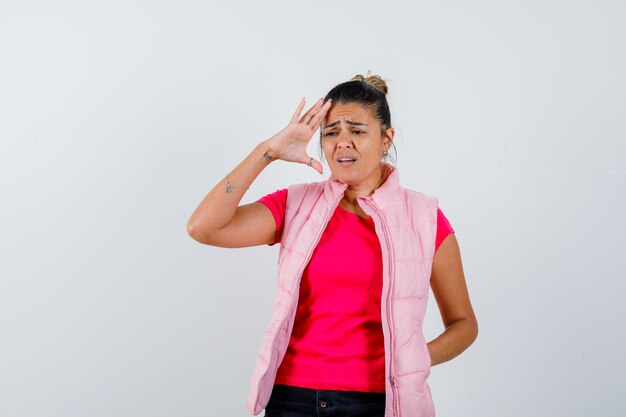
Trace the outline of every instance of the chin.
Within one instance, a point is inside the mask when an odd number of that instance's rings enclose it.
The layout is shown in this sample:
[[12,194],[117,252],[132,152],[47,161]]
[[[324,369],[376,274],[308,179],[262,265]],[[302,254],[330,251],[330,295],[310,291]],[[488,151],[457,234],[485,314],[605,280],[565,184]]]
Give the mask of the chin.
[[333,171],[332,173],[335,179],[336,179],[340,182],[350,185],[358,184],[360,181],[360,179],[356,173],[353,174],[344,172],[344,173]]

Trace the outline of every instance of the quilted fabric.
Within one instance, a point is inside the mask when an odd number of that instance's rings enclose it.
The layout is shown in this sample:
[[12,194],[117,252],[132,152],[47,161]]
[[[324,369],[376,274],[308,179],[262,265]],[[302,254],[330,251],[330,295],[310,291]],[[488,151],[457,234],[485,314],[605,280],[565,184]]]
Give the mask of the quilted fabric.
[[[422,329],[429,292],[432,261],[435,251],[438,200],[433,197],[401,187],[397,169],[387,164],[391,172],[385,182],[370,196],[357,197],[359,205],[374,220],[376,232],[380,240],[383,258],[383,283],[381,310],[385,344],[386,392],[386,406],[385,417],[431,417],[436,414],[427,378],[430,373],[430,357]],[[323,182],[289,185],[281,245],[279,253],[277,286],[273,313],[263,338],[257,362],[252,375],[248,395],[248,410],[257,416],[269,402],[278,368],[285,354],[293,327],[299,292],[300,278],[330,218],[340,201],[347,186],[332,176]]]

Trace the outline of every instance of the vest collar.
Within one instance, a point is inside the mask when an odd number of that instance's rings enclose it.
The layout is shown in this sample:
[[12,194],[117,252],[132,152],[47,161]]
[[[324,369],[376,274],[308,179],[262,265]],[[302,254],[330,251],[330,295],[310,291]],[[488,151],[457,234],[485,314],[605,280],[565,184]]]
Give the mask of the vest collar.
[[[368,197],[359,197],[359,199],[366,198],[372,198],[378,207],[383,208],[395,202],[401,198],[401,187],[399,181],[399,174],[397,168],[383,161],[382,164],[387,166],[391,171],[384,183],[376,189],[372,195]],[[348,185],[339,181],[332,175],[325,181],[323,193],[325,201],[332,204],[337,201],[344,193],[348,186]]]

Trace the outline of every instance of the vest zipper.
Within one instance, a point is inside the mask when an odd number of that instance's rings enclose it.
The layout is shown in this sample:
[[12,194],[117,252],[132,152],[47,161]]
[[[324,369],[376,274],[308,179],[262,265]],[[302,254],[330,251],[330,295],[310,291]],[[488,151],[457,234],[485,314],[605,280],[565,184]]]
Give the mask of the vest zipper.
[[[317,245],[328,223],[341,199],[343,196],[343,192],[347,186],[344,186],[340,196],[335,202],[332,207],[329,211],[326,217],[323,225],[320,229],[314,241],[314,244],[310,247],[305,260],[301,269],[298,276],[300,281],[302,276],[302,275],[312,255],[312,253]],[[281,327],[284,322],[284,318],[283,321],[274,336],[271,346],[273,350],[272,355],[270,358],[270,364],[276,350],[274,348],[277,337]],[[267,370],[261,377],[259,381],[256,398],[257,398],[257,403],[260,392],[261,387],[264,381],[267,374]],[[295,315],[297,309],[297,305],[293,314]],[[299,288],[300,284],[299,282],[296,287]]]
[[373,201],[371,197],[368,197],[363,199],[365,199],[378,215],[384,232],[386,245],[387,245],[389,261],[389,288],[386,300],[387,306],[387,320],[389,328],[390,340],[390,356],[389,360],[390,364],[390,371],[389,380],[392,387],[393,403],[395,417],[400,417],[400,413],[398,405],[399,401],[399,395],[396,384],[394,373],[394,365],[393,354],[395,346],[394,347],[393,324],[393,316],[390,299],[391,299],[393,280],[393,268],[394,260],[392,248],[390,242],[390,234],[383,217],[382,213]]
[[395,378],[393,374],[389,376],[390,382],[392,386],[393,390],[393,405],[395,414],[399,417],[400,415],[396,398],[398,396],[397,389],[395,382]]

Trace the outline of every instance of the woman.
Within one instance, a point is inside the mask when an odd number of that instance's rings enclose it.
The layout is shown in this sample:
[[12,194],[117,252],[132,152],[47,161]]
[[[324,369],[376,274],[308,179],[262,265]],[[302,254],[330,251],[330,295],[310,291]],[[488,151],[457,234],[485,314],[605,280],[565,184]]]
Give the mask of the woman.
[[[400,187],[398,169],[386,162],[395,133],[390,123],[386,84],[380,77],[367,74],[338,85],[301,116],[306,101],[302,99],[286,128],[261,143],[205,197],[188,221],[188,234],[199,242],[220,247],[237,247],[281,243],[275,308],[262,345],[249,390],[248,407],[255,416],[265,408],[267,417],[344,416],[434,416],[432,397],[426,380],[432,366],[449,360],[460,354],[476,339],[478,328],[467,290],[457,241],[435,198]],[[263,169],[276,160],[303,163],[322,173],[322,163],[307,155],[306,146],[320,126],[320,144],[331,171],[331,178],[315,183],[290,185],[252,203],[238,206],[243,194]],[[427,344],[423,338],[422,327],[429,288],[433,290],[446,331]]]

